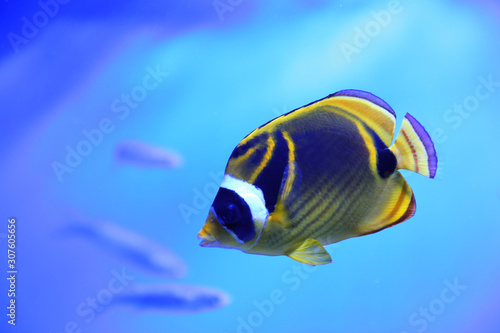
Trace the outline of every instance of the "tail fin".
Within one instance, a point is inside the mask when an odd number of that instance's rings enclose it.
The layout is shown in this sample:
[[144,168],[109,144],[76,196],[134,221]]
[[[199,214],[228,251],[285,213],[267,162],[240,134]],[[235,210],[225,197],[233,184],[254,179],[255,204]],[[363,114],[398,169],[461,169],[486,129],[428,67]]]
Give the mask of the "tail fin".
[[404,118],[399,132],[395,142],[390,148],[397,158],[397,169],[406,169],[420,174],[430,178],[434,178],[437,167],[437,157],[434,145],[429,135],[424,128],[414,117],[407,113]]

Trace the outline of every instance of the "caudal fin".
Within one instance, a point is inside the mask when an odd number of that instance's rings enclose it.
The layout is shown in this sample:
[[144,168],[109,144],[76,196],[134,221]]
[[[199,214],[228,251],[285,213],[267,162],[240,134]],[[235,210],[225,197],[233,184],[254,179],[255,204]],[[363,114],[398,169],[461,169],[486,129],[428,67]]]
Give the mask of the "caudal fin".
[[406,169],[420,174],[430,178],[434,178],[436,173],[437,165],[437,157],[434,145],[429,135],[424,128],[414,117],[407,113],[403,120],[402,125],[395,142],[390,148],[397,158],[397,169]]

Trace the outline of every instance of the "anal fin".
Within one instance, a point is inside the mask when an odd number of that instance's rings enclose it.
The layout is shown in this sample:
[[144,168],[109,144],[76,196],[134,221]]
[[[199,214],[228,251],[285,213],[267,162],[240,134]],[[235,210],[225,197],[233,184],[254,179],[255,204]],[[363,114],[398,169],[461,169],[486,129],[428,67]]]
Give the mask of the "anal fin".
[[317,240],[309,238],[304,241],[299,247],[292,252],[286,255],[289,257],[299,262],[313,266],[327,264],[332,262],[331,257],[321,244]]
[[402,222],[408,219],[414,215],[416,208],[415,198],[409,185],[400,173],[396,170],[390,177],[386,186],[382,192],[371,210],[365,218],[358,226],[356,232],[358,236],[374,233]]

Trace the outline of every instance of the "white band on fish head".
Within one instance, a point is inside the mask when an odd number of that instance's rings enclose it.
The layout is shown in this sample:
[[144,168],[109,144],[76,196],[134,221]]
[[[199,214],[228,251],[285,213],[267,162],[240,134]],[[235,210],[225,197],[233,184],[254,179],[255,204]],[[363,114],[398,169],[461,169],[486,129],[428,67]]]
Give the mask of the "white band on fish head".
[[266,222],[269,215],[269,213],[266,207],[265,202],[264,196],[262,190],[254,185],[242,180],[236,178],[228,174],[227,173],[224,177],[220,187],[222,187],[235,192],[247,203],[250,209],[252,215],[252,219],[259,225],[256,225],[256,232],[260,233],[265,225]]

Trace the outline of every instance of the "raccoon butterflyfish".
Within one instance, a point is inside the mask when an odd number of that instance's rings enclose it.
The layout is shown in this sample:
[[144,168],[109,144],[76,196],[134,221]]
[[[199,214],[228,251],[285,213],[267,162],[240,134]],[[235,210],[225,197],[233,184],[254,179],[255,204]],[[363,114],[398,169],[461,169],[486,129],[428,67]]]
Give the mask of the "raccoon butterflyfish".
[[323,246],[349,238],[374,233],[402,222],[413,216],[416,209],[413,191],[397,169],[406,169],[434,179],[437,167],[437,157],[431,138],[420,123],[407,112],[395,141],[391,146],[396,124],[396,114],[386,102],[371,93],[357,90],[343,90],[278,117],[257,128],[242,140],[233,151],[226,166],[224,177],[204,225],[198,236],[203,247],[219,247],[239,249],[247,253],[269,255],[285,255],[304,264],[317,265],[331,263],[331,258]]

